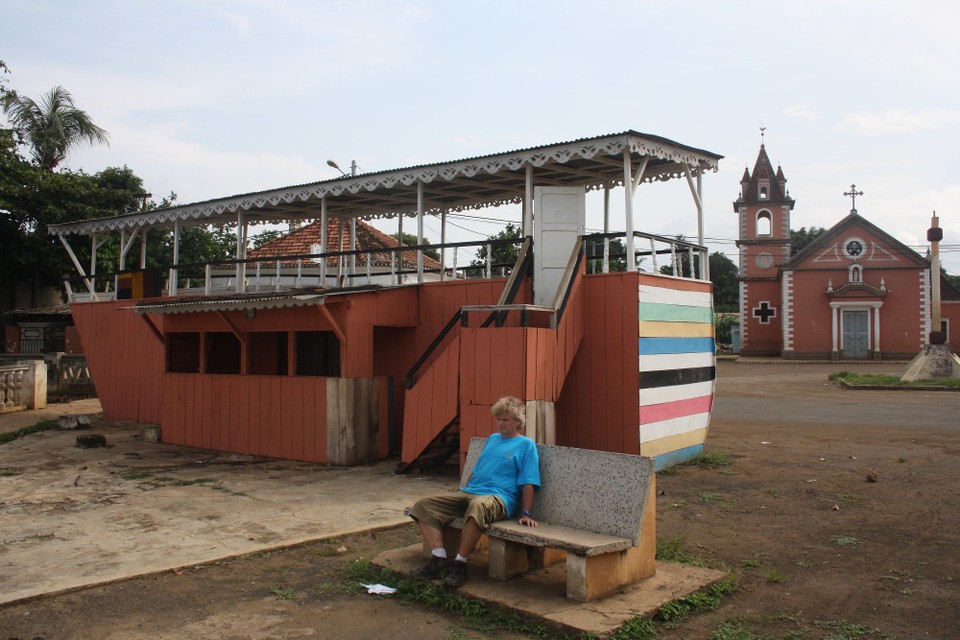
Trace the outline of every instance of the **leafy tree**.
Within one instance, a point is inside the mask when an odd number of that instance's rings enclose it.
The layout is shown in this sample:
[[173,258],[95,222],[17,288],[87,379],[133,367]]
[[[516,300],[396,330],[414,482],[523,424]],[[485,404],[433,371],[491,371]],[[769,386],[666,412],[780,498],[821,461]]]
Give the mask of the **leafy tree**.
[[274,241],[286,235],[281,229],[267,229],[251,237],[252,247],[255,249]]
[[809,229],[802,227],[798,230],[790,230],[791,244],[791,256],[798,253],[822,235],[828,230],[823,227],[810,227]]
[[37,102],[30,98],[20,96],[14,91],[3,90],[2,107],[10,122],[30,148],[34,160],[41,168],[52,172],[66,157],[70,150],[81,144],[109,143],[107,132],[95,124],[86,112],[76,107],[71,93],[61,86],[55,86]]
[[[401,241],[403,245],[410,246],[418,246],[417,236],[413,234],[403,233]],[[424,249],[423,251],[424,255],[438,261],[440,260],[440,255],[438,250],[434,249]],[[428,238],[424,237],[424,241],[423,244],[427,245],[432,244]],[[395,233],[390,236],[395,239],[398,239],[398,233]]]
[[714,306],[717,311],[724,312],[736,312],[739,308],[739,294],[738,269],[734,262],[721,252],[714,252],[709,255],[710,277],[713,286]]
[[[587,238],[585,244],[585,252],[587,260],[586,273],[603,273],[604,242],[602,238]],[[626,268],[626,249],[623,238],[611,238],[609,244],[609,272],[624,272]]]
[[[519,251],[520,247],[518,243],[506,243],[491,246],[491,263],[496,267],[507,268],[507,270],[514,265],[519,257]],[[512,240],[521,240],[522,228],[509,222],[505,228],[496,234],[487,237],[487,241]],[[477,258],[470,262],[470,267],[485,269],[487,262],[487,248],[484,244],[477,251]],[[467,269],[471,275],[476,275],[480,269]]]

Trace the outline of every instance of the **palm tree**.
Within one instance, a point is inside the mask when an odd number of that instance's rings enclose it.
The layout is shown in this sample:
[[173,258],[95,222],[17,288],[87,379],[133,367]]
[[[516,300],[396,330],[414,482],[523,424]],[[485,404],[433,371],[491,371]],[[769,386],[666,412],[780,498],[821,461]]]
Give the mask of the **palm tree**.
[[56,86],[43,96],[39,104],[30,98],[21,97],[14,92],[8,92],[2,99],[2,107],[10,122],[31,148],[34,160],[44,169],[51,171],[64,160],[71,149],[83,143],[108,143],[107,131],[94,124],[86,112],[75,107],[72,94],[61,86]]

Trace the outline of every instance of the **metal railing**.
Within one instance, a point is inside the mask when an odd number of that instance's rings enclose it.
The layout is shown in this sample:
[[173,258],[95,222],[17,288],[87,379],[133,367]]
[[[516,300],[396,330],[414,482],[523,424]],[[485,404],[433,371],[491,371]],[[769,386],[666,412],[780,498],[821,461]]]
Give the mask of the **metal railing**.
[[[709,262],[708,249],[704,246],[681,239],[634,231],[634,255],[638,271],[704,281],[709,280]],[[584,237],[588,273],[607,273],[625,270],[626,260],[625,244],[623,240],[627,235],[623,232],[589,234]]]
[[[286,255],[202,263],[171,265],[150,271],[168,273],[157,295],[208,295],[222,293],[246,293],[275,292],[306,288],[340,288],[377,284],[395,286],[433,280],[505,277],[510,275],[514,262],[494,261],[495,248],[519,245],[523,240],[508,239],[397,247],[379,247],[358,250]],[[93,276],[69,278],[65,281],[69,302],[113,300],[121,288],[120,279],[133,272],[112,272]],[[424,261],[411,259],[411,255],[435,250],[453,258],[450,266],[422,266]],[[462,264],[458,262],[465,253],[473,254],[477,249],[483,249],[487,257],[479,264]]]

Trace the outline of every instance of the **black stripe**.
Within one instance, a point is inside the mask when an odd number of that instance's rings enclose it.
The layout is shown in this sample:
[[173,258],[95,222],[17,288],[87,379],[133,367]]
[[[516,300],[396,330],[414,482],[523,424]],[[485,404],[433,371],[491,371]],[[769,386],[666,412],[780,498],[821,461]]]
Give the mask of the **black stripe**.
[[640,372],[640,388],[645,389],[690,384],[714,380],[715,376],[715,366],[644,372]]

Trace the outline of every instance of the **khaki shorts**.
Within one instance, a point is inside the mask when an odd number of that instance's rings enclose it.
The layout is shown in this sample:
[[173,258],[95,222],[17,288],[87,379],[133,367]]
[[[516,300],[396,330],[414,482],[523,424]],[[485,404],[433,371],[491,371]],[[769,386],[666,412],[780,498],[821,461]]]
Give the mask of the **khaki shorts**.
[[471,494],[461,490],[448,494],[424,498],[416,502],[410,513],[411,517],[415,520],[441,530],[451,521],[462,516],[465,521],[469,518],[473,518],[483,530],[492,523],[506,518],[507,514],[502,500],[496,496]]

